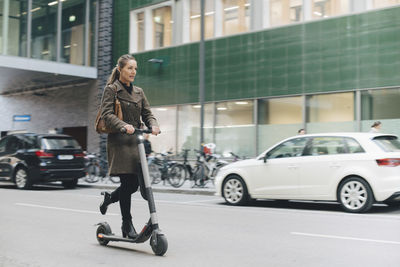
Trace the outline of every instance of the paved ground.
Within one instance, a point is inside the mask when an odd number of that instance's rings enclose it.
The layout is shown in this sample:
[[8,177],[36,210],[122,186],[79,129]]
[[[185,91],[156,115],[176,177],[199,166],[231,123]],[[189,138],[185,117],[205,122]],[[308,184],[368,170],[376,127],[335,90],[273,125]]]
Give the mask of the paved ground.
[[[156,204],[161,228],[168,238],[169,248],[164,257],[154,256],[149,244],[110,243],[107,247],[100,246],[95,239],[96,222],[107,221],[115,233],[120,233],[120,219],[118,204],[111,205],[106,216],[99,215],[98,206],[101,200],[99,188],[79,187],[74,190],[66,190],[59,186],[42,186],[29,191],[16,190],[11,186],[0,184],[0,226],[2,230],[0,237],[0,266],[182,266],[336,266],[399,266],[400,258],[400,208],[390,208],[383,205],[376,205],[369,214],[350,214],[342,212],[338,204],[328,204],[301,202],[289,202],[259,201],[254,205],[246,207],[232,207],[225,205],[221,199],[214,196],[185,194],[155,193]],[[135,227],[140,228],[148,218],[147,204],[137,193],[132,202]]]

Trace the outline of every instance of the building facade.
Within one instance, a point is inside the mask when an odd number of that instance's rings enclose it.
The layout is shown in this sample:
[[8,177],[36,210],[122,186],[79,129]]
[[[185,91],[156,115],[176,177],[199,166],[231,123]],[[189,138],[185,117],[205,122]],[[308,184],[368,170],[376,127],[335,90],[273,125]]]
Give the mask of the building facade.
[[[305,128],[308,133],[348,131],[368,131],[373,121],[381,120],[383,132],[400,134],[400,110],[396,107],[400,99],[400,0],[205,0],[205,128],[205,141],[217,144],[217,152],[231,151],[248,156],[257,155],[279,140],[297,134],[298,129]],[[114,5],[113,46],[113,62],[122,54],[129,53],[136,57],[139,70],[134,84],[143,88],[160,123],[163,134],[151,139],[156,151],[170,150],[179,151],[183,148],[198,148],[200,139],[199,72],[200,0],[159,1],[155,0],[115,0]]]
[[99,150],[100,136],[93,130],[93,122],[95,117],[102,88],[111,65],[112,0],[0,0],[0,104],[0,130],[2,136],[12,132],[20,131],[42,133],[52,132],[69,134],[75,137],[84,149],[97,152]]

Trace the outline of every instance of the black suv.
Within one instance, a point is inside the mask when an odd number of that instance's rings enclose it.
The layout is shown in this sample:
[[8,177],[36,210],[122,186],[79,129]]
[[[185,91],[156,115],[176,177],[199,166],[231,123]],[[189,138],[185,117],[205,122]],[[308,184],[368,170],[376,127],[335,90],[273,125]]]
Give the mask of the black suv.
[[84,154],[80,146],[77,141],[68,135],[52,134],[39,134],[26,133],[22,134],[14,134],[6,136],[0,140],[0,180],[13,181],[19,189],[27,189],[36,183],[55,181],[62,181],[63,186],[70,188],[75,188],[79,178],[85,176],[84,165]]

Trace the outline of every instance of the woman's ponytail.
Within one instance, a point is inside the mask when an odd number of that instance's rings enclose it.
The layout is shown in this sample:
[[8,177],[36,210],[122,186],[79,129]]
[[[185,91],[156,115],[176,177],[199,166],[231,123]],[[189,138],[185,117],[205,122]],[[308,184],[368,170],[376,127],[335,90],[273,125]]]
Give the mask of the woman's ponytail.
[[117,80],[119,77],[119,72],[118,67],[114,67],[111,74],[108,79],[107,82],[106,86],[107,85],[109,85],[114,83],[116,79]]

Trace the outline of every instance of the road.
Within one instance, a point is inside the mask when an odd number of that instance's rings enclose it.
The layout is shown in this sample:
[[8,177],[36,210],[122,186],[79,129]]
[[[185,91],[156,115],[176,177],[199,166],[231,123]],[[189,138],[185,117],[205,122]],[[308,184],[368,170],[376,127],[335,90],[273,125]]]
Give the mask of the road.
[[[375,206],[368,214],[350,214],[342,212],[337,204],[261,201],[247,207],[233,207],[225,205],[220,198],[213,196],[155,193],[156,203],[161,230],[166,234],[169,244],[169,248],[165,256],[159,257],[154,255],[149,244],[111,243],[107,246],[100,246],[95,239],[96,223],[106,221],[111,225],[113,232],[119,234],[121,221],[118,204],[110,205],[107,216],[102,216],[98,211],[98,206],[101,201],[100,189],[81,187],[71,191],[57,186],[41,186],[29,191],[16,190],[10,185],[0,184],[0,266],[153,266],[336,266],[399,266],[400,258],[400,208],[390,208],[383,205]],[[147,203],[136,193],[133,198],[132,206],[135,226],[139,230],[148,219]]]

